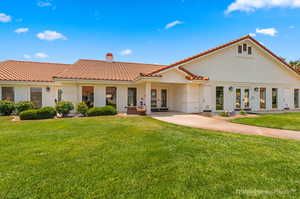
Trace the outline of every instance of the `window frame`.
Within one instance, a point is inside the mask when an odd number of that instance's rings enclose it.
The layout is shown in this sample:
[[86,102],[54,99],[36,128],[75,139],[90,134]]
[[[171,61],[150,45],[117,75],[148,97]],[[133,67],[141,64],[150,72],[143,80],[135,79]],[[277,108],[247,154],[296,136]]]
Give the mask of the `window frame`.
[[[84,101],[89,108],[94,107],[95,99],[95,87],[93,86],[81,86],[81,99],[83,103]],[[88,93],[87,91],[88,95],[85,95],[84,92],[84,88],[92,88],[92,93]]]
[[[10,102],[15,102],[15,87],[9,86],[3,86],[5,87],[1,87],[1,100],[12,101]],[[6,96],[6,98],[4,98],[5,94],[4,96],[4,89],[12,89],[11,95],[12,94],[11,96]],[[11,97],[13,99],[7,99],[7,97]]]
[[[39,108],[43,107],[43,88],[41,87],[30,87],[30,92],[29,90],[30,94],[30,100],[34,105],[35,108]],[[40,101],[39,104],[37,104],[33,101],[38,101],[33,99],[35,97],[37,97],[32,94],[35,93],[40,93],[40,97],[41,97],[39,101]],[[34,88],[35,90],[39,90],[34,92],[33,92]]]
[[[260,109],[264,110],[268,107],[266,107],[267,105],[267,101],[266,103],[267,97],[267,89],[265,87],[261,87],[260,89],[259,87],[259,105]],[[264,91],[264,100],[263,98],[264,102],[265,103],[262,103],[262,91]]]
[[243,48],[242,45],[239,45],[238,48],[238,53],[240,56],[243,52]]
[[246,52],[248,48],[247,49],[248,45],[245,43],[243,43],[243,52]]
[[252,51],[252,47],[250,46],[248,46],[248,50],[247,53],[248,55],[252,55],[253,54]]
[[[272,109],[278,109],[278,88],[272,88]],[[276,91],[276,103],[275,103],[274,102],[274,98],[275,100],[273,93],[274,95],[274,91]],[[274,103],[275,105],[274,107]]]
[[[294,107],[297,109],[299,109],[300,107],[299,101],[300,97],[300,89],[296,88],[294,90]],[[297,92],[297,101],[296,98],[296,90]]]
[[[106,105],[115,106],[113,107],[117,108],[117,87],[113,86],[108,86],[106,87],[105,88],[105,97]],[[110,101],[111,100],[115,102],[116,103],[109,103],[109,99]],[[113,93],[108,93],[109,90],[114,91]],[[111,95],[110,99],[109,98],[108,95],[111,94],[112,96]]]
[[[127,92],[127,106],[130,107],[136,107],[137,105],[137,88],[135,87],[128,87]],[[129,95],[131,89],[131,91],[134,90],[134,94],[132,95],[133,96]],[[131,105],[130,102],[131,101],[130,97],[134,97],[132,99],[133,103]]]
[[[215,101],[216,111],[224,111],[224,86],[217,86],[216,89],[215,94],[216,96]],[[222,89],[220,90],[218,92],[218,89]],[[217,96],[220,95],[220,97]]]

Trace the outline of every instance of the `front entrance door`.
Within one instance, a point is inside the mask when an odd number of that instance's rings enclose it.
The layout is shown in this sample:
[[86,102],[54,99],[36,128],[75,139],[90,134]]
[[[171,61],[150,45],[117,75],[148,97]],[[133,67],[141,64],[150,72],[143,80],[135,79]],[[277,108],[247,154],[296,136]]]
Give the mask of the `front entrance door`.
[[235,91],[235,109],[239,110],[243,109],[247,110],[251,109],[250,98],[250,88],[236,88]]

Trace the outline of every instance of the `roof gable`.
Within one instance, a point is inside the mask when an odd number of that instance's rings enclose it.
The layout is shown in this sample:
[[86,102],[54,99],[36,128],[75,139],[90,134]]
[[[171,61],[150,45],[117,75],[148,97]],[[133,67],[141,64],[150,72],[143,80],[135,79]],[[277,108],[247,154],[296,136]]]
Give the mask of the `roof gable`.
[[222,45],[208,50],[193,56],[179,61],[164,67],[150,72],[148,75],[151,75],[159,73],[165,70],[172,69],[170,68],[181,66],[184,64],[188,63],[204,56],[205,56],[218,52],[218,51],[229,47],[245,40],[249,40],[268,54],[272,57],[278,62],[283,65],[288,69],[292,71],[298,75],[300,75],[300,72],[296,70],[292,67],[286,62],[262,44],[249,35],[247,35],[245,36]]

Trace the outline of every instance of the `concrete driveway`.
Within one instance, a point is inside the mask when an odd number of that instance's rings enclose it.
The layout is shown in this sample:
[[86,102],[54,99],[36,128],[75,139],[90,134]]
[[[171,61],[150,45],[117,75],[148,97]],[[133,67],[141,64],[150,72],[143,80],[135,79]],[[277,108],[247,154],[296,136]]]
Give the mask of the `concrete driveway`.
[[275,129],[260,127],[232,123],[224,120],[213,118],[203,116],[195,114],[186,114],[170,112],[164,113],[154,113],[150,116],[159,120],[171,123],[198,128],[213,130],[222,131],[252,135],[257,135],[277,138],[288,139],[292,139],[300,141],[300,132],[296,131]]

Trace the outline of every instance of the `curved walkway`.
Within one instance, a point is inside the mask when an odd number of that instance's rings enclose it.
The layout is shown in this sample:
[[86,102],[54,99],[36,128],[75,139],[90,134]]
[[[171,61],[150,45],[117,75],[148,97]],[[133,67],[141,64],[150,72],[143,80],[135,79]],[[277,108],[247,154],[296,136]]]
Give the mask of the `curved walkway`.
[[222,131],[252,135],[257,135],[271,137],[286,139],[292,139],[300,141],[300,132],[296,131],[286,130],[275,129],[262,127],[251,126],[242,124],[238,124],[219,119],[207,117],[195,114],[189,114],[175,113],[170,112],[166,113],[155,113],[150,116],[154,118],[163,121],[176,124],[181,125],[212,130]]

